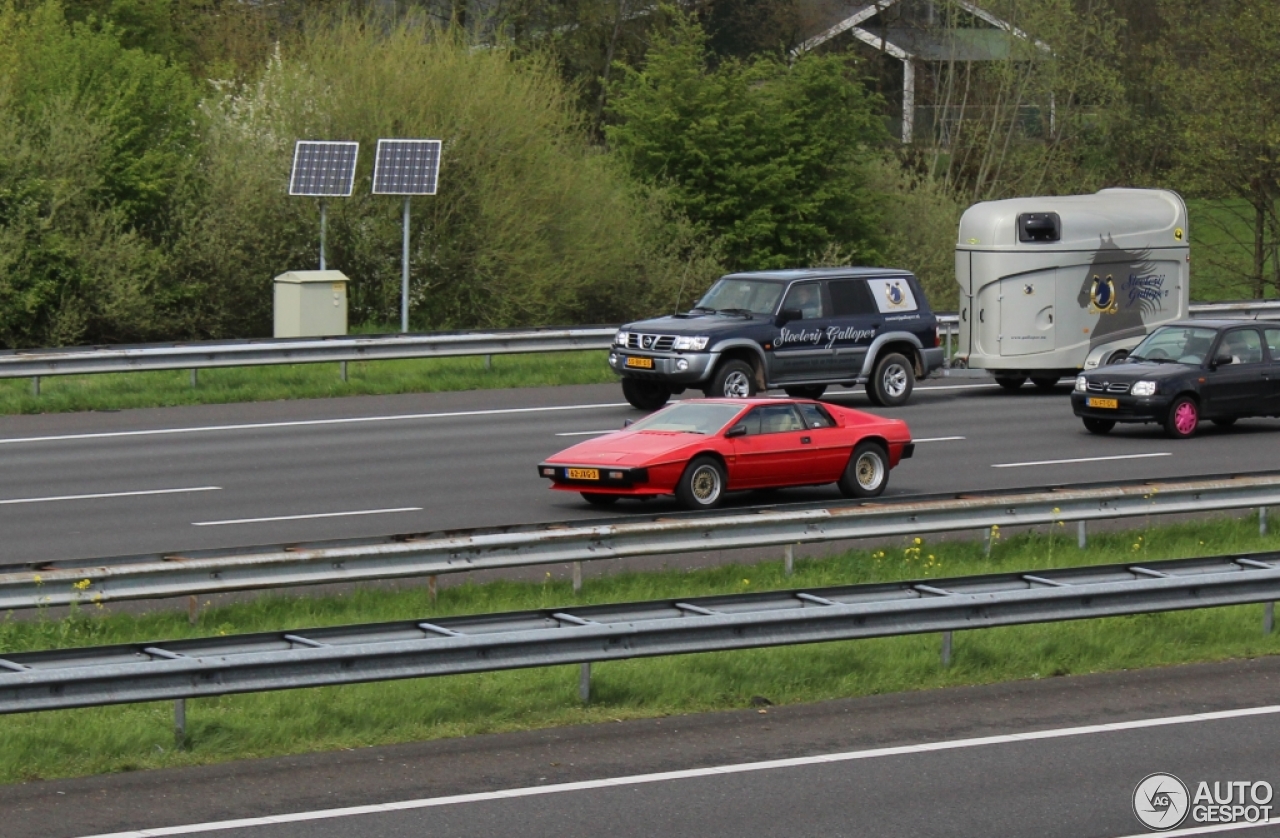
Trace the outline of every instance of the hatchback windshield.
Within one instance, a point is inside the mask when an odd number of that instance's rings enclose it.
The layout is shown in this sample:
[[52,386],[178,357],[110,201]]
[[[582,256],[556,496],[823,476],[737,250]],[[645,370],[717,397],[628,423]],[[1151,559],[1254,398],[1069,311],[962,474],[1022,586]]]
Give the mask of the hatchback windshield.
[[1216,333],[1214,329],[1180,326],[1165,326],[1156,330],[1134,349],[1130,360],[1198,365],[1204,362],[1206,356],[1209,351]]
[[695,309],[706,310],[751,313],[765,315],[773,315],[784,287],[781,282],[765,280],[734,278],[722,278],[714,284],[699,302]]
[[666,408],[636,422],[630,426],[630,430],[640,430],[713,434],[720,430],[742,411],[743,406],[728,404],[711,403],[707,404],[689,403],[679,403]]

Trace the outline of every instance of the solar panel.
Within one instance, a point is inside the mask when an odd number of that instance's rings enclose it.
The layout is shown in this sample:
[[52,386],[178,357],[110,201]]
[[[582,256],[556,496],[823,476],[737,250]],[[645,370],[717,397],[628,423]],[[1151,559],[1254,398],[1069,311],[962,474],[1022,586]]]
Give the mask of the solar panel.
[[300,141],[296,143],[289,189],[289,194],[295,196],[334,197],[349,197],[352,192],[359,146],[359,142],[335,141]]
[[442,143],[440,140],[400,139],[378,139],[373,179],[372,194],[411,195],[436,195],[438,174]]

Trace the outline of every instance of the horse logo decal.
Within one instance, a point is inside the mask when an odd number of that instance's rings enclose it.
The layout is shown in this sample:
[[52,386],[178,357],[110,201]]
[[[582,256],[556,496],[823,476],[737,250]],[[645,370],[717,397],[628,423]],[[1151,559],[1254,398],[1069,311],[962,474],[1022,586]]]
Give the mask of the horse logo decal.
[[885,285],[885,295],[891,307],[901,307],[905,301],[905,295],[900,283],[896,281]]
[[1118,303],[1113,277],[1109,273],[1104,279],[1095,273],[1092,278],[1092,284],[1090,294],[1090,313],[1109,314],[1116,314]]

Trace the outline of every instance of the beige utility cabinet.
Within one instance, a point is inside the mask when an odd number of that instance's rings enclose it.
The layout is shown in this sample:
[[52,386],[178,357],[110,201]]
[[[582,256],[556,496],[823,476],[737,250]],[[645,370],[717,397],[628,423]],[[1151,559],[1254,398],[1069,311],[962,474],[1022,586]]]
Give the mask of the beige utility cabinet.
[[290,271],[274,278],[274,338],[347,335],[347,278],[342,272],[334,270],[314,270],[310,271]]

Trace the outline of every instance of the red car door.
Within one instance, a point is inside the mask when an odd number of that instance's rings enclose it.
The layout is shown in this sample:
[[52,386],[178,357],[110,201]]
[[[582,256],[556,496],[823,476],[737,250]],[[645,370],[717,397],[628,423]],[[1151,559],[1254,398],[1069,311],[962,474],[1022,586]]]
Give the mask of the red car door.
[[837,424],[827,411],[818,403],[799,403],[797,407],[809,432],[810,442],[814,449],[812,474],[815,482],[834,482],[839,479],[848,463],[852,450],[848,440],[848,433]]
[[752,410],[737,423],[747,426],[746,434],[732,439],[732,456],[729,479],[730,488],[757,488],[815,483],[815,462],[819,449],[814,443],[814,434],[805,425],[795,407],[789,404],[763,405]]

